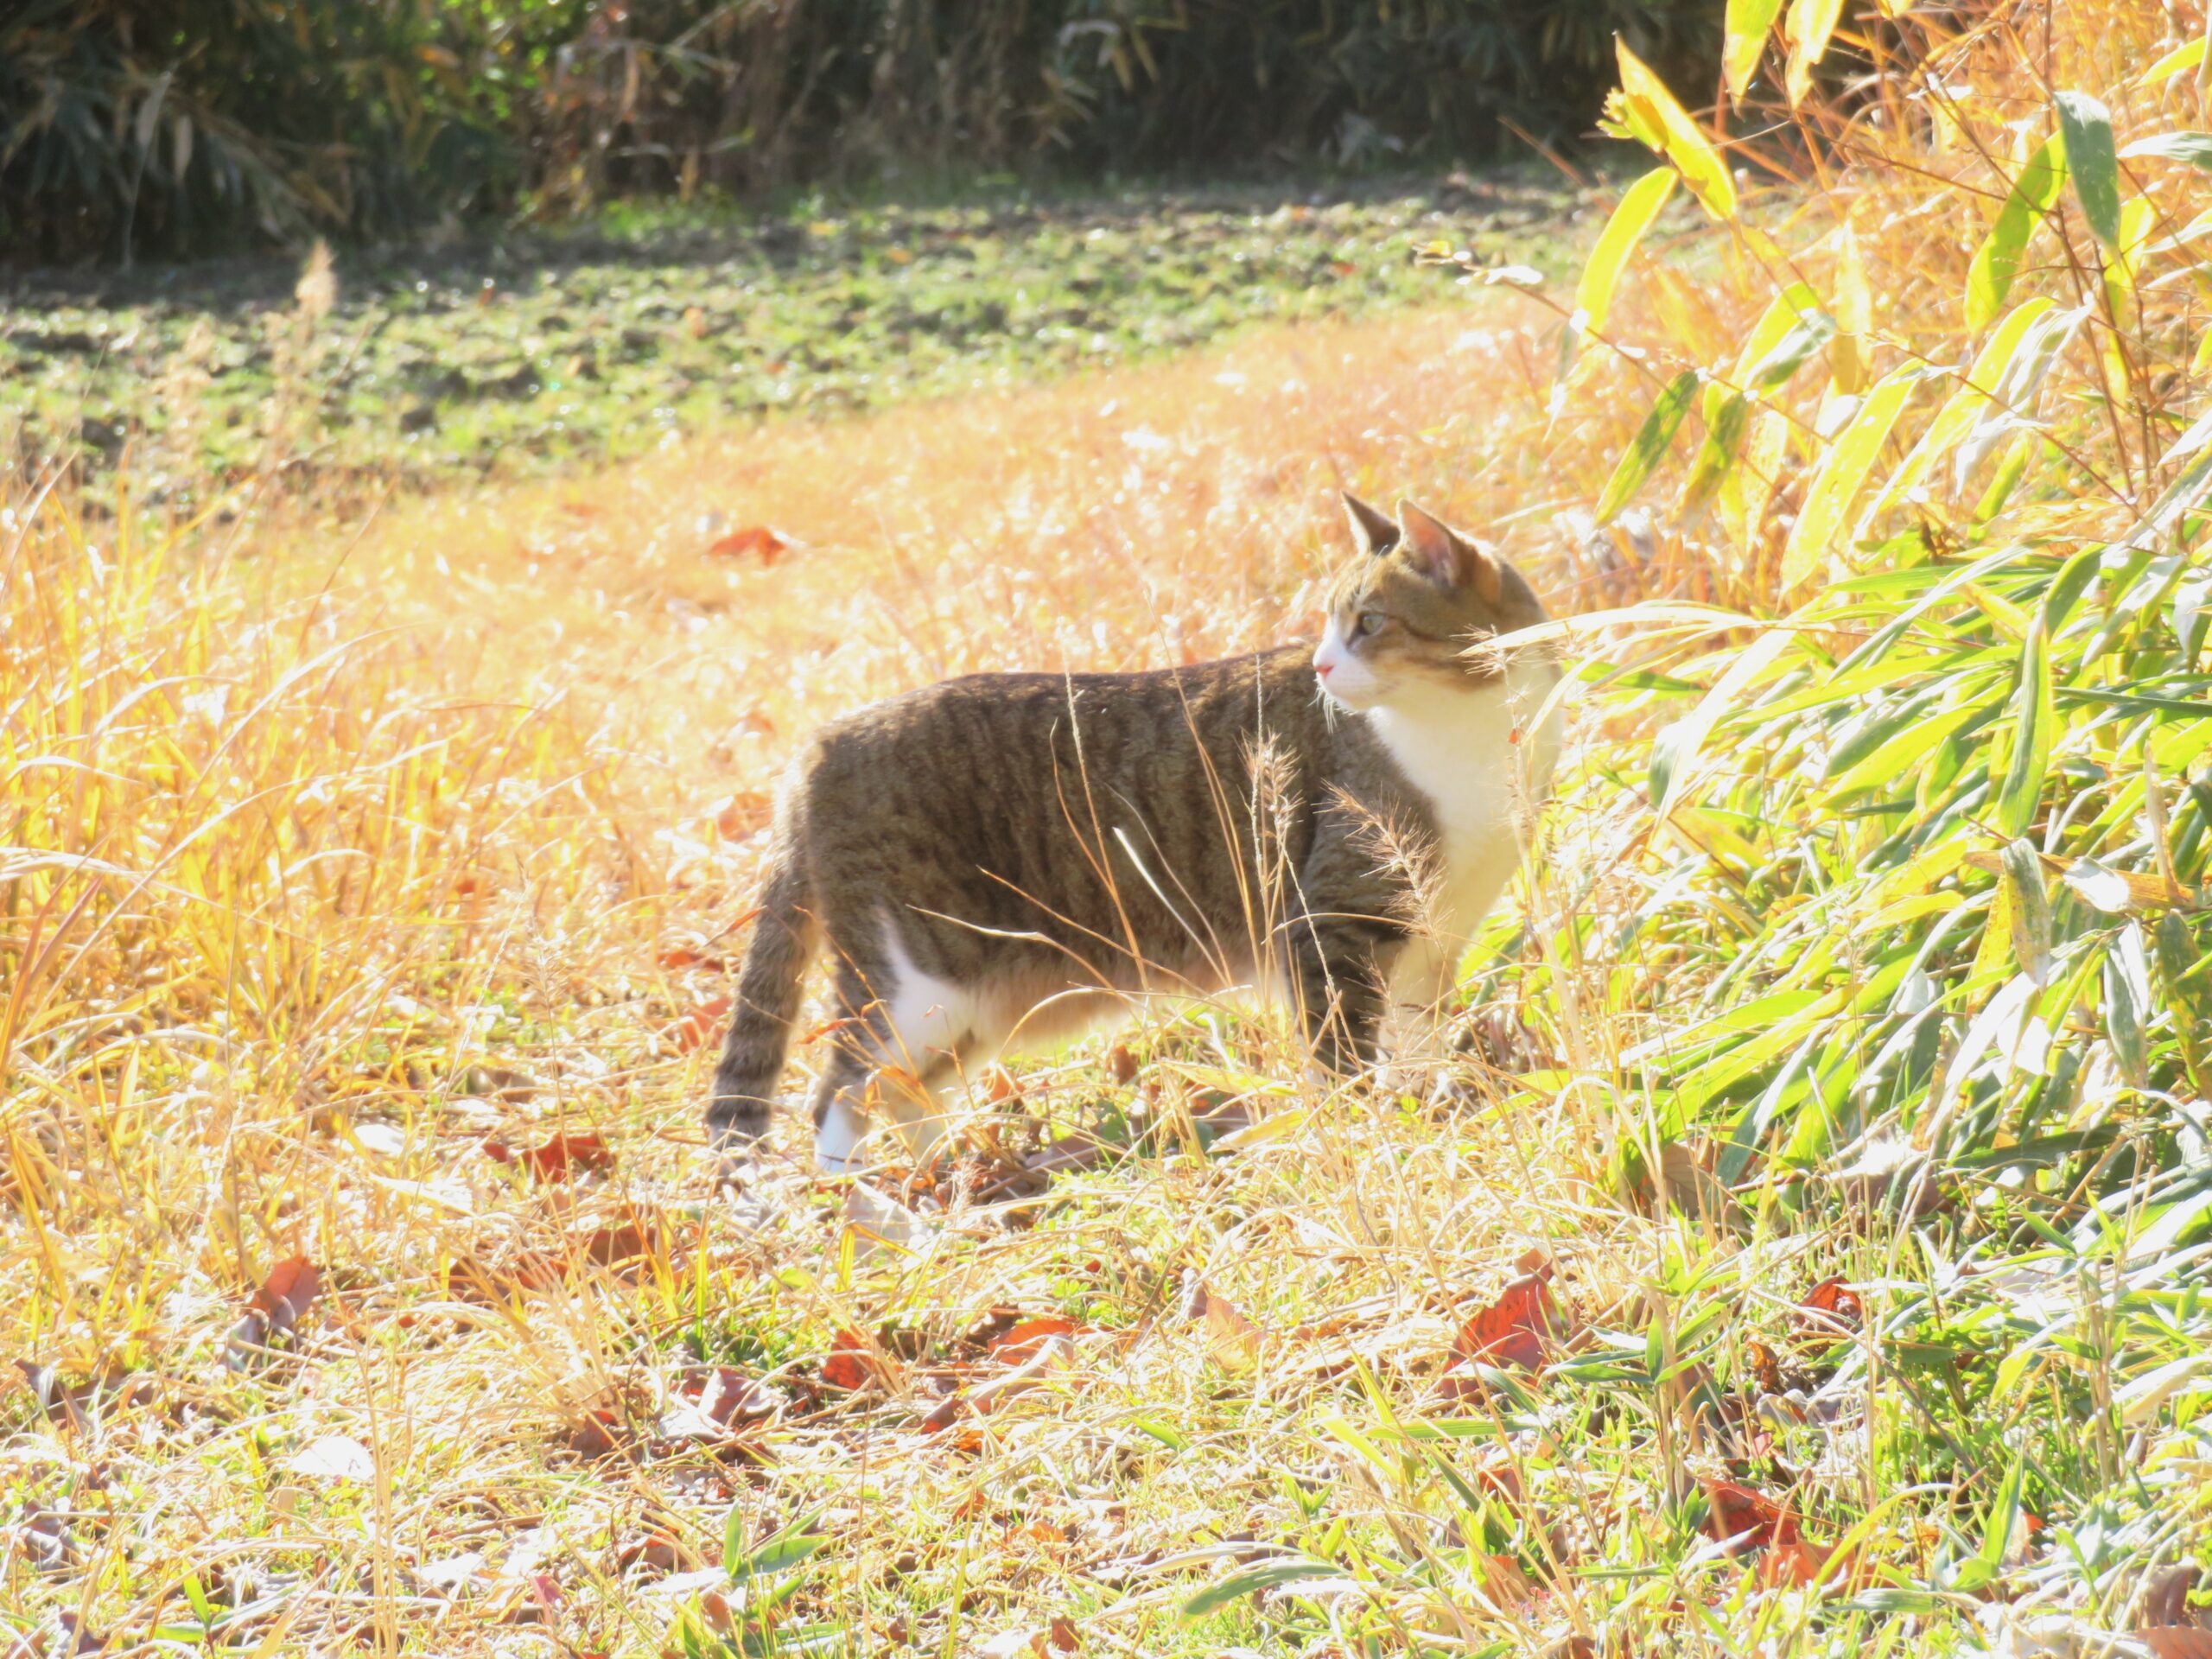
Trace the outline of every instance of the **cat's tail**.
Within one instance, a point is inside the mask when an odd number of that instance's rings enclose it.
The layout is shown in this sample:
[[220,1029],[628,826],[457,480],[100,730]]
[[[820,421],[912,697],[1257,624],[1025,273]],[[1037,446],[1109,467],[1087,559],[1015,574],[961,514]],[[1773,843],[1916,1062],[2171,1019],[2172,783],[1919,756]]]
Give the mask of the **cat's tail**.
[[803,789],[795,779],[778,808],[759,906],[740,969],[730,1026],[719,1058],[706,1117],[710,1142],[719,1148],[737,1151],[766,1134],[793,1024],[799,1011],[804,976],[813,950],[817,933],[803,820]]

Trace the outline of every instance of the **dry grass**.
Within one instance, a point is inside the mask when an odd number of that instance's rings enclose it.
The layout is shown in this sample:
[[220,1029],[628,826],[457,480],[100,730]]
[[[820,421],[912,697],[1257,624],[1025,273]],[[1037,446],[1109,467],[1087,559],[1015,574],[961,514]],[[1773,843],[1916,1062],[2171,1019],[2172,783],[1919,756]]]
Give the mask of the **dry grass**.
[[[1196,1155],[1187,1106],[1264,1080],[1169,1032],[1134,1090],[1073,1058],[1023,1078],[1031,1112],[1184,1127],[1109,1172],[1062,1182],[1048,1206],[976,1207],[952,1184],[907,1246],[867,1248],[828,1189],[753,1235],[709,1193],[697,1124],[702,1059],[664,1029],[709,998],[754,870],[762,797],[789,746],[821,713],[948,673],[1018,664],[1136,665],[1224,652],[1297,634],[1338,543],[1335,487],[1396,492],[1524,537],[1544,482],[1495,439],[1529,383],[1526,322],[1503,298],[1360,326],[1274,331],[1167,366],[824,426],[738,432],[587,481],[397,505],[365,531],[318,543],[296,524],[150,541],[79,519],[61,492],[12,509],[1,674],[9,777],[6,1324],[12,1349],[78,1384],[118,1369],[149,1380],[148,1398],[19,1406],[7,1478],[22,1527],[60,1541],[10,1556],[10,1599],[28,1630],[62,1614],[126,1646],[213,1620],[250,1644],[658,1651],[680,1605],[652,1583],[721,1555],[726,1516],[749,1539],[810,1515],[830,1539],[786,1617],[948,1651],[1068,1616],[1105,1652],[1214,1641],[1177,1621],[1185,1574],[1125,1593],[1116,1565],[1298,1519],[1281,1448],[1318,1478],[1305,1423],[1356,1359],[1389,1376],[1431,1365],[1451,1339],[1452,1306],[1550,1230],[1596,1245],[1622,1218],[1580,1220],[1589,1137],[1571,1112],[1548,1122],[1430,1122],[1394,1107],[1311,1101],[1289,1135],[1221,1163]],[[1073,1363],[957,1433],[920,1433],[963,1331],[999,1306],[1079,1319]],[[668,1440],[654,1429],[697,1361],[740,1363],[789,1397],[738,1449]],[[323,1275],[296,1352],[226,1368],[232,1326],[271,1265],[298,1255]],[[1192,1268],[1271,1333],[1231,1393],[1178,1300]],[[908,1324],[934,1355],[844,1396],[821,1380],[836,1333]],[[613,1169],[545,1182],[480,1148],[535,1146],[557,1130],[603,1136]],[[296,1459],[328,1436],[367,1449],[358,1479]],[[772,563],[711,544],[757,524],[791,542]]]

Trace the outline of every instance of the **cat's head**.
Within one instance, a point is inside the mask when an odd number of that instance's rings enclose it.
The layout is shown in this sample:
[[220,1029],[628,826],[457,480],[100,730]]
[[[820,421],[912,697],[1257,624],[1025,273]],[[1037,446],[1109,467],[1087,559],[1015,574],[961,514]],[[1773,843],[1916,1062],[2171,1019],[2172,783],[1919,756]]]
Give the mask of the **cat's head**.
[[1325,632],[1314,657],[1315,671],[1325,695],[1356,710],[1385,707],[1440,691],[1474,690],[1503,679],[1510,660],[1506,651],[1469,650],[1546,620],[1548,613],[1527,581],[1491,546],[1455,531],[1410,502],[1400,501],[1395,521],[1348,493],[1343,498],[1358,554],[1337,580],[1330,595]]

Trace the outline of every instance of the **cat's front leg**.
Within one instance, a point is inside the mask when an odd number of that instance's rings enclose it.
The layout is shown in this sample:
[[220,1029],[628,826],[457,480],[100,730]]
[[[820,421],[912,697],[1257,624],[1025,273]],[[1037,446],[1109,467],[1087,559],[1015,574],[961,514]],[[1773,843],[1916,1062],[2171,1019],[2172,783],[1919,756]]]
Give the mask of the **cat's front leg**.
[[1385,945],[1372,923],[1359,918],[1306,918],[1297,930],[1295,954],[1296,985],[1301,1021],[1313,1061],[1326,1074],[1338,1078],[1359,1075],[1373,1067],[1378,1057],[1381,1027],[1387,1006]]

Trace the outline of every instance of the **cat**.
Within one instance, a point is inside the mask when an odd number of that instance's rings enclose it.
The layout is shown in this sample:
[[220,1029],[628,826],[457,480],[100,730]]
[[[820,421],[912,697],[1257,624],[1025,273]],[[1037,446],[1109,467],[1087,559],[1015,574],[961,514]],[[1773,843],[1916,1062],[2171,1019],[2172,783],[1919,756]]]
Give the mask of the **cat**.
[[1519,862],[1518,807],[1545,792],[1560,743],[1550,652],[1510,641],[1548,616],[1534,589],[1496,550],[1404,501],[1394,518],[1346,494],[1356,555],[1333,586],[1319,649],[1292,645],[1191,666],[1128,673],[990,673],[956,678],[863,708],[823,729],[789,767],[772,822],[766,874],[706,1116],[711,1139],[730,1158],[765,1135],[810,958],[825,946],[833,973],[831,1044],[812,1098],[818,1165],[830,1172],[855,1166],[878,1107],[919,1151],[943,1120],[942,1097],[1003,1050],[1060,1039],[1152,995],[1199,995],[1256,986],[1295,1007],[1319,1069],[1342,1076],[1374,1065],[1387,1014],[1437,1004],[1460,951]]

